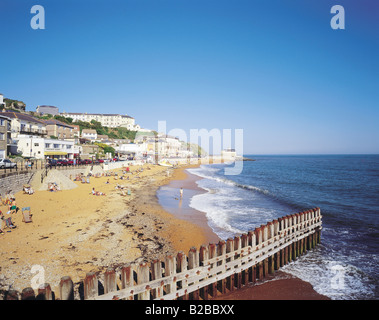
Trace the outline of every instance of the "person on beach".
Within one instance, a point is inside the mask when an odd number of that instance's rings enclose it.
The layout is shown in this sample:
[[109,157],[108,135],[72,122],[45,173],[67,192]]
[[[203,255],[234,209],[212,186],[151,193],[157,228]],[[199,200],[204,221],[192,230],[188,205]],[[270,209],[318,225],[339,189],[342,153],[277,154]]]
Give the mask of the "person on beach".
[[2,227],[4,218],[2,211],[0,209],[0,234],[4,234],[3,229],[3,225]]
[[180,199],[184,198],[183,197],[183,189],[181,186],[180,191]]
[[106,194],[102,192],[96,191],[95,192],[95,188],[93,188],[92,191],[92,195],[97,195],[95,196],[104,195],[105,197]]
[[17,213],[19,211],[19,207],[17,207],[15,198],[11,198],[11,203],[9,205],[9,211],[13,214]]

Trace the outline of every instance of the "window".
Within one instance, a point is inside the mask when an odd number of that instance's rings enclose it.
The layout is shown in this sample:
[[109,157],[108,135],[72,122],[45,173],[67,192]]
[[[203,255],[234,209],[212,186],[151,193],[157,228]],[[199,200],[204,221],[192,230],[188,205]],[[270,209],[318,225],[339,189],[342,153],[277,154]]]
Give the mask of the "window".
[[45,143],[45,148],[50,148],[50,143]]
[[4,119],[0,119],[0,125],[3,126],[4,126],[5,122],[5,120]]
[[5,137],[4,133],[0,133],[0,140],[4,140],[4,135]]
[[60,148],[60,145],[58,144],[54,144],[54,148]]
[[39,143],[34,143],[34,146],[37,147],[39,146]]

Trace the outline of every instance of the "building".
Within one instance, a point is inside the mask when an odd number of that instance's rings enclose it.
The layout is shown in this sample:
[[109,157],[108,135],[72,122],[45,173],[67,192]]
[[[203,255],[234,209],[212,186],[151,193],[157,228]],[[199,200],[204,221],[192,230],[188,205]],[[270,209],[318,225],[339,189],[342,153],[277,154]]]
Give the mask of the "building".
[[120,145],[115,149],[118,154],[122,156],[122,155],[127,156],[131,156],[136,159],[140,159],[143,158],[146,153],[146,144],[136,144],[130,143],[128,144],[122,144]]
[[36,111],[36,112],[42,115],[45,114],[49,114],[55,116],[55,115],[59,115],[59,108],[54,106],[43,105],[41,106],[37,106]]
[[94,159],[99,152],[99,146],[95,144],[82,144],[78,147],[80,147],[80,158],[83,159]]
[[1,112],[0,115],[0,158],[6,158],[10,151],[11,139],[11,119],[7,117],[1,115]]
[[236,158],[236,153],[235,149],[224,149],[223,151],[222,149],[221,156],[223,160],[232,160],[234,161]]
[[92,129],[83,129],[82,132],[81,137],[93,141],[97,139],[97,134],[96,130]]
[[45,137],[47,133],[46,126],[44,122],[29,115],[21,113],[15,112],[1,112],[0,115],[10,118],[11,126],[11,142],[10,142],[8,154],[17,154],[17,143],[19,135],[27,135],[37,137]]
[[102,126],[111,127],[124,127],[128,129],[128,130],[132,130],[136,131],[140,129],[140,126],[135,124],[135,119],[132,117],[127,115],[113,114],[101,114],[79,113],[70,113],[64,112],[59,114],[62,116],[72,118],[73,122],[78,121],[90,122],[94,120],[101,123]]
[[79,148],[75,146],[73,141],[66,140],[48,139],[41,137],[32,136],[26,135],[19,135],[17,139],[17,149],[18,153],[21,153],[23,157],[30,157],[38,159],[44,159],[48,158],[53,159],[59,159],[63,158],[68,159],[73,159],[79,156]]
[[59,139],[74,139],[75,137],[75,128],[72,126],[58,120],[54,119],[51,119],[47,120],[43,120],[43,121],[46,125],[47,136],[50,137],[55,137]]
[[158,134],[157,146],[156,148],[159,155],[164,158],[172,158],[179,157],[182,145],[178,138],[176,137],[162,134]]
[[5,107],[4,98],[3,94],[0,93],[0,109],[4,107]]
[[97,139],[95,139],[99,142],[108,142],[109,140],[109,136],[107,135],[97,135]]

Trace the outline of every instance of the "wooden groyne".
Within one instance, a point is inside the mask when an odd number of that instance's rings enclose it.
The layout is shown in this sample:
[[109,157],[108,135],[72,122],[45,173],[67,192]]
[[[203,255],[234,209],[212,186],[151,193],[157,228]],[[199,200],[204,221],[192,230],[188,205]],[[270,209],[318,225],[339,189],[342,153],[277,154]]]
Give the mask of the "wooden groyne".
[[[108,268],[104,274],[88,273],[80,285],[81,291],[79,295],[74,290],[74,284],[69,276],[62,277],[59,286],[59,299],[64,300],[71,300],[76,296],[88,300],[108,300],[115,299],[138,300],[171,300],[176,299],[207,300],[240,288],[248,284],[262,279],[316,246],[320,241],[322,225],[322,216],[319,208],[309,210],[283,217],[256,228],[255,230],[215,244],[202,245],[199,249],[192,247],[186,256],[183,252],[179,252],[174,256],[167,256],[163,261],[157,260],[137,265],[128,264],[120,268]],[[44,284],[38,290],[37,296],[32,288],[25,288],[21,294],[21,299],[55,299],[55,295],[51,290],[50,284]],[[10,292],[5,299],[18,299],[17,294]]]

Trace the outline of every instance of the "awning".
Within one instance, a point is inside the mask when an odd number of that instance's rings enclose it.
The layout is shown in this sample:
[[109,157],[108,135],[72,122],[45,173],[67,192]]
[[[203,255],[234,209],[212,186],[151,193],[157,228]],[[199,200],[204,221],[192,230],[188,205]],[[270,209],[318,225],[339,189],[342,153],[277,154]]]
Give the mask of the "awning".
[[51,156],[56,155],[67,155],[67,152],[57,151],[45,151],[44,153],[45,157],[47,154],[48,156],[53,155]]

